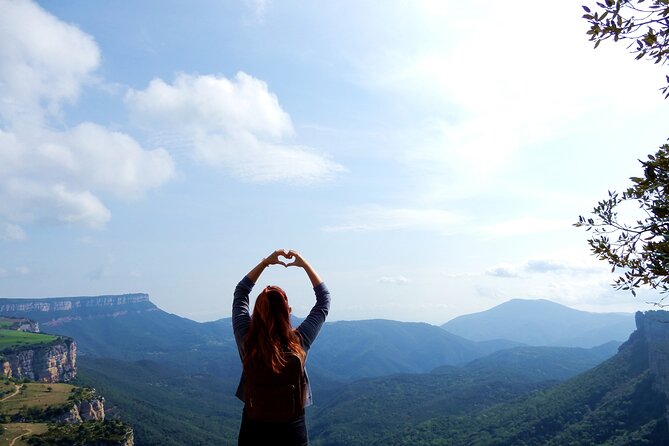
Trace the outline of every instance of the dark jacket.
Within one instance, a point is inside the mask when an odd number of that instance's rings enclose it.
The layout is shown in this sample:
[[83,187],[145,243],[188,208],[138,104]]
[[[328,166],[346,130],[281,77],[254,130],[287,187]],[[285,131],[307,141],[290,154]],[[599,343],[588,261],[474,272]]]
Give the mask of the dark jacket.
[[[316,302],[306,319],[296,329],[299,333],[303,349],[307,353],[318,334],[327,316],[330,305],[330,295],[326,285],[322,282],[314,288]],[[240,357],[244,357],[243,347],[244,339],[248,331],[251,319],[249,308],[249,295],[255,283],[245,276],[238,284],[235,289],[232,310],[232,326]],[[305,367],[305,377],[307,385],[307,395],[305,401],[305,407],[313,404],[312,393]],[[243,373],[235,395],[244,402],[244,378]]]

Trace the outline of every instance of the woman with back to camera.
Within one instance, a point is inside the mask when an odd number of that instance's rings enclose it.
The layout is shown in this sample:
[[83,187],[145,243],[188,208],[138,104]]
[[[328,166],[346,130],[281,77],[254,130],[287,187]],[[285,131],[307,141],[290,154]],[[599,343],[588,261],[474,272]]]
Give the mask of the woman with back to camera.
[[[303,408],[312,404],[312,395],[305,367],[307,353],[318,334],[328,314],[330,303],[329,291],[319,276],[307,261],[296,251],[276,250],[254,267],[238,284],[235,290],[232,311],[232,321],[235,338],[243,367],[242,377],[236,393],[237,397],[245,402],[239,436],[238,444],[255,446],[272,445],[308,445],[308,438]],[[249,294],[265,268],[271,265],[282,265],[286,267],[302,267],[306,272],[315,292],[316,302],[306,319],[294,330],[290,324],[290,309],[285,291],[276,286],[268,286],[261,291],[256,301],[252,315],[249,314]],[[279,257],[294,261],[287,263]]]

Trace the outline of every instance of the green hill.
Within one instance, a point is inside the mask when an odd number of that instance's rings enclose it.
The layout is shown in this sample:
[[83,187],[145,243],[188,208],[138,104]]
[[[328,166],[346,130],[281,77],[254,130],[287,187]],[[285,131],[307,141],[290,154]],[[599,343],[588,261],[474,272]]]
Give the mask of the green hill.
[[[384,379],[358,386],[350,392],[342,392],[339,399],[320,411],[312,443],[319,446],[350,445],[421,445],[480,445],[669,445],[669,430],[666,417],[666,396],[655,387],[656,380],[649,367],[649,344],[638,330],[616,355],[598,366],[567,381],[531,393],[529,387],[523,392],[517,376],[500,373],[477,378],[469,388],[457,380],[437,386],[438,378],[420,377],[403,378],[414,385],[392,386],[400,378]],[[447,372],[448,380],[453,380],[454,370],[441,370]],[[524,397],[512,402],[514,388],[516,396],[526,393]]]
[[10,329],[0,329],[0,354],[4,352],[20,350],[49,344],[58,340],[58,336],[39,333],[24,332]]

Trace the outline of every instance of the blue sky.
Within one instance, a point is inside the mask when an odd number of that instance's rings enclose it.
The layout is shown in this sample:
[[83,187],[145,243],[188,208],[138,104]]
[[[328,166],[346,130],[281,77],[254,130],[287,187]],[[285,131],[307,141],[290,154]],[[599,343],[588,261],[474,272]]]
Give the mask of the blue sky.
[[[7,297],[90,295],[145,291],[164,310],[201,321],[229,316],[233,285],[260,259],[275,248],[297,249],[318,269],[333,293],[332,319],[383,318],[441,323],[461,314],[486,309],[512,298],[545,298],[593,312],[648,310],[649,292],[638,298],[612,289],[610,268],[590,256],[584,231],[570,226],[611,189],[622,189],[639,170],[637,161],[666,141],[667,106],[659,92],[665,74],[660,66],[634,61],[623,46],[604,45],[595,52],[586,37],[580,2],[388,1],[351,2],[241,1],[147,2],[29,1],[0,0],[0,295]],[[302,270],[272,268],[260,280],[285,286],[297,314],[306,314],[313,298]]]

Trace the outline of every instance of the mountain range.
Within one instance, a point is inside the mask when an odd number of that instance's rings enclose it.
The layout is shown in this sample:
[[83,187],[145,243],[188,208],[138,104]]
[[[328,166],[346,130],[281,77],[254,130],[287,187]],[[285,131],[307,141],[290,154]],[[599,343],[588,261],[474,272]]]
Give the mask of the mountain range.
[[[589,348],[577,347],[584,342],[594,345],[599,333],[587,340],[587,329],[575,337],[572,346],[536,346],[536,340],[505,339],[501,336],[465,337],[434,325],[383,320],[327,322],[310,352],[308,366],[317,405],[309,411],[313,444],[365,444],[338,440],[329,433],[346,436],[355,431],[356,419],[341,414],[360,414],[355,410],[373,402],[379,414],[390,414],[392,419],[406,419],[408,429],[420,420],[393,412],[410,406],[413,413],[475,413],[552,386],[590,369],[615,354],[618,346],[634,330],[605,339],[601,346]],[[79,346],[79,384],[96,386],[106,396],[111,415],[116,414],[134,425],[137,444],[154,445],[207,444],[235,444],[242,405],[233,395],[241,370],[229,318],[205,323],[199,323],[162,311],[144,293],[131,295],[41,299],[0,299],[0,314],[27,317],[39,321],[44,332],[62,334],[75,338]],[[513,302],[512,309],[503,308],[498,319],[487,322],[510,334],[519,320],[545,320],[548,316],[541,311],[556,312],[554,307],[529,301]],[[610,323],[609,315],[586,314],[569,308],[574,319],[605,329],[619,322]],[[544,325],[541,335],[549,339],[568,339],[559,325]],[[566,316],[559,320],[568,327],[575,326]],[[459,402],[448,410],[444,408],[447,401]],[[633,315],[616,315],[622,317],[634,324]],[[380,424],[365,427],[372,433]],[[383,395],[396,398],[394,402],[384,399]]]

